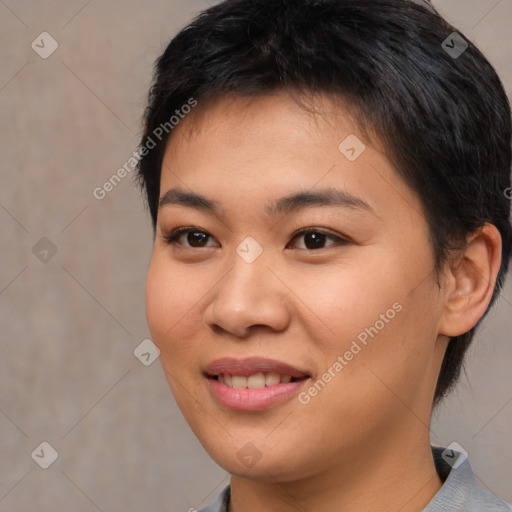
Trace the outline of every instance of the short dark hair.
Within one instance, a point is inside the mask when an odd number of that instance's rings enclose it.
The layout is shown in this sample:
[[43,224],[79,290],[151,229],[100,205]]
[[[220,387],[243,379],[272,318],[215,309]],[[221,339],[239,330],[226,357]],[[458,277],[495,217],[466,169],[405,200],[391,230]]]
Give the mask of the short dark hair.
[[[503,285],[508,267],[512,242],[510,217],[511,119],[510,106],[502,84],[493,67],[476,47],[444,20],[433,7],[409,0],[226,0],[206,10],[175,36],[157,61],[144,119],[144,131],[139,148],[157,146],[140,157],[137,178],[145,194],[154,230],[156,226],[162,162],[166,143],[172,133],[168,118],[191,100],[204,102],[229,95],[256,96],[279,90],[315,95],[325,93],[341,100],[349,107],[365,136],[374,135],[384,146],[387,156],[402,178],[420,198],[428,224],[436,276],[453,249],[463,248],[466,237],[487,222],[496,226],[502,236],[502,261],[493,295],[486,313],[470,331],[450,339],[437,383],[434,399],[435,405],[450,391],[459,378],[465,354],[480,322],[493,304]],[[464,49],[466,43],[468,48],[459,55],[450,52],[449,48]]]

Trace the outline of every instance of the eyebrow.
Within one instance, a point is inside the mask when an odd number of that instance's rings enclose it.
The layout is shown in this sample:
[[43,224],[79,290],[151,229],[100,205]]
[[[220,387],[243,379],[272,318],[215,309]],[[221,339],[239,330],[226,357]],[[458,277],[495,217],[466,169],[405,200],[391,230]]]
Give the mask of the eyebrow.
[[[269,215],[274,216],[282,214],[288,214],[304,208],[318,206],[330,206],[351,208],[369,212],[376,215],[373,209],[366,201],[347,192],[334,188],[321,189],[321,190],[298,192],[291,195],[280,198],[267,206],[266,210]],[[214,213],[217,215],[223,215],[224,210],[219,202],[208,198],[199,194],[185,191],[178,188],[174,188],[167,191],[159,200],[159,208],[168,205],[180,205]]]

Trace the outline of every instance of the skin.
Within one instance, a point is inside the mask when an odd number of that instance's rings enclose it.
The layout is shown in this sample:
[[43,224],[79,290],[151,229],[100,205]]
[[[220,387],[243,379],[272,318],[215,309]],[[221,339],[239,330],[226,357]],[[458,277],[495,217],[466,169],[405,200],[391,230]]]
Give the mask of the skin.
[[[276,511],[420,511],[442,487],[431,456],[429,429],[435,385],[449,337],[468,331],[484,313],[490,300],[500,263],[501,243],[498,231],[489,223],[469,238],[466,250],[453,257],[440,274],[442,289],[438,288],[433,270],[433,254],[427,238],[428,228],[418,196],[400,179],[377,142],[366,141],[347,111],[324,97],[316,97],[316,114],[303,110],[283,91],[255,98],[221,99],[199,107],[175,128],[165,153],[161,179],[161,198],[171,187],[197,193],[219,202],[224,213],[216,214],[182,205],[163,205],[159,210],[155,241],[147,278],[146,311],[150,332],[161,353],[161,363],[180,410],[209,455],[231,475],[231,512]],[[235,412],[219,405],[211,395],[203,371],[207,364],[218,358],[259,356],[284,361],[312,376],[301,392],[319,379],[365,328],[370,327],[397,302],[403,309],[305,406],[294,397],[262,412]],[[300,191],[319,190],[328,187],[350,192],[370,205],[372,211],[336,206],[313,206],[273,218],[264,207],[278,198]],[[203,246],[192,246],[186,234],[170,245],[163,239],[175,226],[194,226],[209,234]],[[306,236],[293,237],[298,228],[321,227],[333,235],[350,241],[345,245],[330,237],[315,250]],[[352,163],[337,148],[350,133],[366,143],[366,150]],[[263,247],[263,253],[250,265],[237,254],[236,247],[249,235]],[[236,454],[250,441],[262,458],[250,468]]]

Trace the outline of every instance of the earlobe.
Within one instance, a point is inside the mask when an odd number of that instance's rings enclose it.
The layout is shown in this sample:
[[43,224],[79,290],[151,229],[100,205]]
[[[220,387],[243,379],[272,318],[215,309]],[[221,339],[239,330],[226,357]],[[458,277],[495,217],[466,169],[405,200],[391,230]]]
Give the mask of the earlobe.
[[460,335],[470,330],[485,313],[492,297],[501,262],[502,241],[500,233],[494,225],[487,223],[470,235],[462,255],[449,267],[444,308],[439,328],[439,333],[451,337]]

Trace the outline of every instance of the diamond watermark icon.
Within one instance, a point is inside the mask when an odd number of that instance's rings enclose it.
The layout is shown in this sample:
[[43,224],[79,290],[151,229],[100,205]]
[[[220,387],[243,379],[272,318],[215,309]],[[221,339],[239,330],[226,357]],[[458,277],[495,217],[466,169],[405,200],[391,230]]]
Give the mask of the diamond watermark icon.
[[43,442],[32,452],[31,457],[41,468],[46,469],[50,466],[57,460],[58,456],[58,452],[47,442]]
[[351,134],[341,142],[338,147],[339,151],[350,161],[353,162],[365,151],[366,147],[362,141],[354,134]]
[[467,41],[460,34],[456,32],[452,32],[442,43],[442,47],[447,54],[454,59],[456,59],[466,51],[469,45]]
[[40,34],[32,41],[31,46],[32,48],[41,58],[46,59],[52,55],[58,47],[58,42],[47,32],[45,31]]
[[144,339],[134,350],[133,352],[136,358],[145,366],[149,366],[160,356],[160,351],[151,339]]
[[456,442],[452,442],[442,453],[442,457],[451,467],[455,469],[459,467],[468,457],[468,453],[460,444]]
[[249,236],[242,241],[236,249],[237,254],[245,261],[249,264],[254,262],[263,252],[263,248],[254,238]]
[[32,248],[32,253],[43,263],[48,263],[53,257],[57,252],[57,246],[48,238],[44,235]]
[[251,468],[257,464],[262,457],[262,453],[252,442],[248,442],[237,452],[237,456],[241,462],[249,468]]

